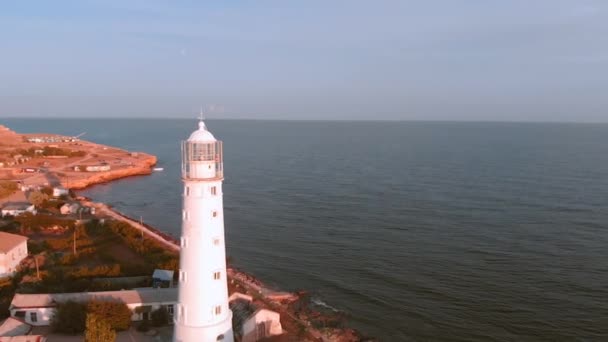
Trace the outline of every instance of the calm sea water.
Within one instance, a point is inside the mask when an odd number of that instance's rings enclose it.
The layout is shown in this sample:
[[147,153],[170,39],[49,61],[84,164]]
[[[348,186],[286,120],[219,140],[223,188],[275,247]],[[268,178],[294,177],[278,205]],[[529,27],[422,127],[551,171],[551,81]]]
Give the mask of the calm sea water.
[[[608,340],[608,125],[473,123],[209,121],[208,126],[225,143],[225,214],[228,253],[238,265],[271,285],[288,290],[309,289],[315,299],[349,315],[350,323],[367,334],[389,341],[421,341]],[[85,139],[155,154],[166,171],[92,187],[83,193],[171,233],[179,236],[181,197],[179,141],[197,127],[194,120],[41,120],[1,119],[1,123],[21,132],[49,132],[75,135],[86,131]]]

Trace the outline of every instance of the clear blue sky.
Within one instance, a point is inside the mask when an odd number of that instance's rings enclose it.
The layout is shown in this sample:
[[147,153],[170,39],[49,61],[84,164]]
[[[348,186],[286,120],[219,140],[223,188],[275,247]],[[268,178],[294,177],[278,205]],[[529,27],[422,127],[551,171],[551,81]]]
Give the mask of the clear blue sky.
[[546,0],[290,1],[201,1],[105,0],[33,1],[19,0],[0,3],[0,116],[109,116],[196,117],[200,103],[209,108],[209,117],[275,119],[376,119],[433,120],[570,121],[608,121],[608,0]]

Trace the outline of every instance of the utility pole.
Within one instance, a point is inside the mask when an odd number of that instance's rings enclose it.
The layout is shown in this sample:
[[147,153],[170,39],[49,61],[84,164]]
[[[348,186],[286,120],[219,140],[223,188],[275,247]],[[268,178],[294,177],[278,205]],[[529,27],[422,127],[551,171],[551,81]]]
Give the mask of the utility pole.
[[37,255],[34,255],[34,257],[36,268],[36,272],[38,280],[40,280],[39,265],[37,257]]
[[140,229],[141,235],[142,245],[143,243],[144,238],[143,223],[143,219],[141,215],[140,217],[140,224],[142,227],[142,229]]

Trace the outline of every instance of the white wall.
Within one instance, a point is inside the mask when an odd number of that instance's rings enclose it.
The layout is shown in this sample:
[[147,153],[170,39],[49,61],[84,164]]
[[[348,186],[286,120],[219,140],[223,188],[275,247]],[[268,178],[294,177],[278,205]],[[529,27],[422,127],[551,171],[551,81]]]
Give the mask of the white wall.
[[[258,340],[258,336],[268,337],[282,334],[282,327],[280,321],[280,314],[276,312],[264,309],[262,309],[257,311],[254,315],[247,319],[243,325],[242,332],[242,342],[254,342]],[[258,334],[257,327],[258,329],[258,324],[264,322],[265,322],[265,331]]]
[[[27,309],[14,309],[10,310],[11,316],[23,320],[27,323],[36,326],[46,326],[50,325],[50,321],[54,313],[55,309],[53,308],[29,308]],[[19,311],[25,311],[25,317],[17,317],[16,314]],[[37,318],[37,322],[33,322],[31,313],[36,313]]]
[[28,253],[27,248],[27,242],[26,240],[21,243],[5,254],[0,254],[0,277],[5,276],[10,276],[15,272],[17,267],[22,260],[27,257]]

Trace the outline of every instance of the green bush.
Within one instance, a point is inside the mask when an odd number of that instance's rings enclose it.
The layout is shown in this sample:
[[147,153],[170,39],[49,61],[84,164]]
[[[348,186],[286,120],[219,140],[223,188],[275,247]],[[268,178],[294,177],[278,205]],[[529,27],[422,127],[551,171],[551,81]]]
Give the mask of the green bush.
[[151,314],[151,322],[153,326],[157,327],[165,325],[169,323],[169,316],[167,310],[163,307],[158,308],[160,309],[154,310]]
[[87,307],[88,312],[99,317],[109,324],[112,329],[119,331],[127,330],[130,326],[132,313],[125,303],[109,301],[90,301]]
[[51,319],[51,327],[54,332],[69,334],[77,334],[82,333],[85,329],[85,325],[87,310],[86,305],[72,301],[68,301],[64,303],[59,303],[56,307],[55,313]]
[[50,246],[47,241],[45,241],[37,242],[33,240],[29,240],[27,241],[28,251],[32,254],[38,254],[42,252],[48,251],[50,250]]
[[40,191],[34,191],[28,194],[28,201],[35,205],[36,207],[40,207],[49,199],[49,195],[46,194]]
[[116,333],[108,323],[104,319],[93,313],[88,313],[86,319],[85,342],[114,342],[116,339]]

